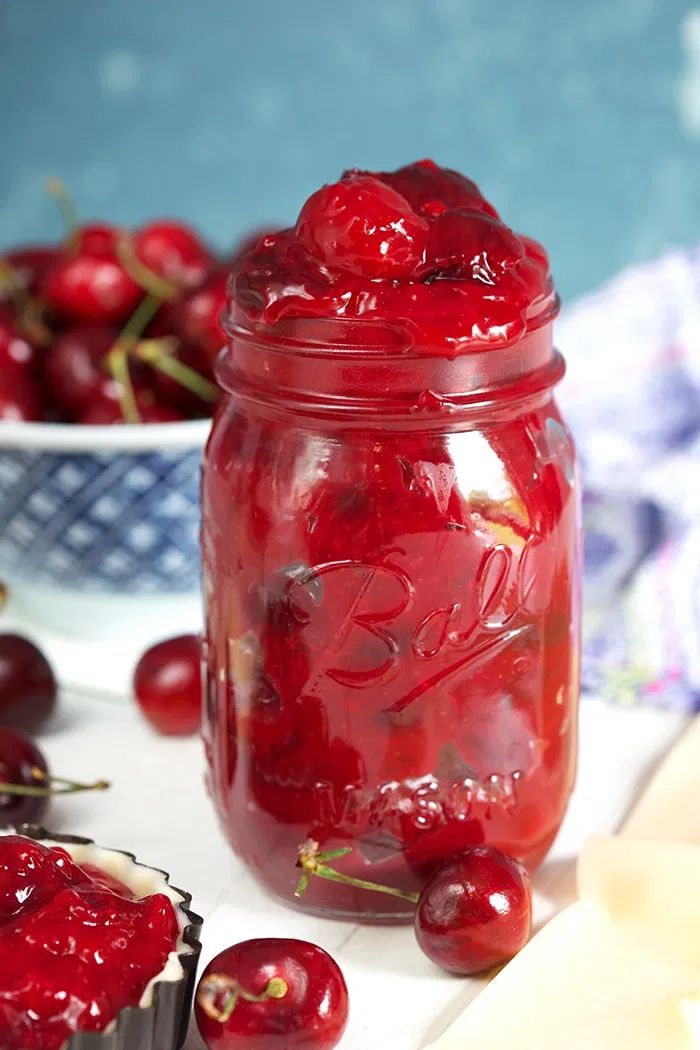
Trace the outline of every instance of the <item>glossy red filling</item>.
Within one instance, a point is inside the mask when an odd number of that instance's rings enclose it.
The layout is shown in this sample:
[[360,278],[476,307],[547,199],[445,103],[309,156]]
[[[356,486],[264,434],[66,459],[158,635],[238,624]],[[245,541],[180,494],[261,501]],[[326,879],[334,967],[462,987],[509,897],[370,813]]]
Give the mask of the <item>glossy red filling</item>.
[[[308,199],[294,228],[264,237],[238,262],[231,280],[231,350],[220,374],[231,395],[221,407],[207,451],[204,481],[204,556],[208,617],[208,694],[204,725],[212,789],[226,833],[234,847],[275,894],[293,900],[296,847],[309,836],[328,849],[352,845],[342,870],[370,880],[417,891],[437,866],[466,846],[487,842],[534,866],[543,857],[559,827],[573,782],[578,682],[579,531],[573,444],[548,389],[561,374],[561,361],[552,350],[550,322],[557,306],[544,249],[508,229],[469,179],[424,160],[393,173],[352,173]],[[313,880],[303,906],[339,915],[387,917],[405,905],[344,886]]]
[[179,931],[174,909],[166,895],[156,894],[137,901],[129,889],[117,879],[91,866],[79,867],[63,848],[51,847],[20,836],[0,836],[0,1047],[4,1050],[59,1050],[74,1031],[103,1031],[124,1007],[137,1005],[149,981],[163,970],[170,952],[176,948]]
[[339,182],[322,188],[307,200],[294,227],[264,236],[236,264],[231,282],[235,309],[250,320],[270,326],[306,318],[339,318],[395,324],[409,343],[431,353],[458,354],[478,345],[511,342],[524,334],[531,320],[551,310],[554,298],[546,253],[539,243],[512,232],[470,179],[425,159],[392,173],[347,172]]

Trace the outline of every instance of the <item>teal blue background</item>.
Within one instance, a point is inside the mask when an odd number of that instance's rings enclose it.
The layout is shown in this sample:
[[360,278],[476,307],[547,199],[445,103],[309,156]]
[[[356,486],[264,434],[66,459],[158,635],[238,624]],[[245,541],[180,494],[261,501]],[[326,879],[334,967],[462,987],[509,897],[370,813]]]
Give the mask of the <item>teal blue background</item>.
[[566,297],[593,287],[628,262],[654,256],[666,246],[700,239],[700,58],[693,59],[691,3],[672,0],[326,0],[0,0],[1,155],[0,160],[0,242],[6,243],[58,234],[55,209],[42,193],[42,178],[52,173],[67,181],[85,217],[99,215],[130,223],[164,212],[190,217],[221,247],[230,246],[244,228],[293,219],[303,198],[320,182],[332,180],[344,166],[390,167],[426,154],[471,173],[514,226],[540,237],[551,250],[557,281]]

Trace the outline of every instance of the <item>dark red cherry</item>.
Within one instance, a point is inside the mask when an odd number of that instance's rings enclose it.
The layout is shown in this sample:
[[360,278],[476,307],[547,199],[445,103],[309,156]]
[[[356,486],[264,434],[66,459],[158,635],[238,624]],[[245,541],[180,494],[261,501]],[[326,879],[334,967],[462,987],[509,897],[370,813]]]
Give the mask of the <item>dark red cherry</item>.
[[2,254],[2,260],[8,264],[11,269],[13,283],[28,292],[33,293],[37,290],[46,273],[58,257],[59,252],[56,247],[45,245],[19,247]]
[[530,878],[522,864],[500,850],[486,846],[476,846],[455,857],[438,869],[428,881],[420,894],[415,913],[415,933],[419,946],[430,959],[445,970],[464,975],[471,975],[485,971],[510,959],[525,945],[531,933],[532,911]]
[[133,246],[138,259],[150,270],[180,288],[190,289],[200,285],[213,265],[212,255],[197,233],[191,228],[183,223],[172,220],[159,220],[144,226],[133,235]]
[[[45,787],[45,782],[36,771],[48,777],[48,767],[44,756],[28,737],[15,730],[0,726],[0,783],[39,788]],[[4,793],[0,790],[0,824],[6,824],[38,823],[46,810],[49,800],[46,796],[42,797]]]
[[19,330],[14,310],[8,304],[0,304],[0,376],[11,371],[27,373],[35,361],[35,352],[34,348]]
[[400,193],[418,213],[432,217],[448,209],[463,208],[480,211],[497,218],[498,213],[482,195],[477,185],[471,180],[457,171],[447,168],[442,168],[429,158],[401,167],[394,172],[381,172],[377,177]]
[[28,639],[14,633],[2,633],[0,637],[0,725],[15,727],[31,731],[37,729],[52,713],[56,702],[58,689],[53,669],[45,656],[37,646]]
[[78,326],[69,329],[58,335],[52,345],[46,348],[43,359],[43,381],[45,389],[53,403],[70,416],[76,418],[89,408],[100,395],[108,375],[106,363],[107,354],[114,345],[118,335],[117,329],[107,326]]
[[42,295],[55,314],[63,320],[76,323],[118,324],[128,318],[144,295],[143,289],[132,279],[118,260],[110,253],[69,253],[61,256],[48,271],[42,284]]
[[214,359],[226,342],[226,336],[221,323],[221,319],[227,303],[227,290],[228,272],[220,268],[209,276],[200,288],[189,294],[181,303],[177,311],[177,332],[185,343],[199,346],[206,352],[210,360]]
[[35,382],[28,375],[12,370],[0,371],[0,421],[38,421],[41,417],[41,399],[39,390]]
[[227,949],[214,958],[204,971],[197,990],[195,1012],[199,1030],[209,1050],[332,1050],[339,1042],[345,1029],[348,1015],[348,992],[342,973],[336,962],[321,948],[308,942],[292,939],[269,938],[245,941]]
[[417,216],[403,196],[377,178],[366,175],[358,175],[324,187],[312,195],[303,206],[296,227],[296,235],[307,251],[332,269],[347,271],[371,278],[397,279],[411,276],[422,261],[428,236],[428,226],[425,220]]
[[121,232],[118,228],[110,224],[99,222],[84,223],[74,231],[70,238],[69,250],[77,254],[116,255],[119,239]]
[[465,210],[454,210],[439,216],[432,223],[422,276],[430,275],[443,277],[470,278],[486,284],[497,284],[500,277],[524,258],[525,249],[522,241],[498,220],[480,212]]
[[134,672],[133,685],[135,697],[143,714],[159,732],[169,735],[183,735],[196,732],[200,728],[202,697],[201,642],[197,635],[181,635],[158,643],[147,650],[140,659]]

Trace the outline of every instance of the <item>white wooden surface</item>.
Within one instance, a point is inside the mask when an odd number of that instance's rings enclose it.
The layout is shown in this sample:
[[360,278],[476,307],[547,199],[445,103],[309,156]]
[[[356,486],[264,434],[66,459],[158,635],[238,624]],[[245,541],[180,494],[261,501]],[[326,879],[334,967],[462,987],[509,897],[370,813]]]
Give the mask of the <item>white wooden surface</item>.
[[[203,759],[198,739],[168,740],[150,731],[126,694],[135,647],[133,640],[118,646],[70,642],[38,634],[73,687],[65,689],[56,721],[40,739],[54,773],[81,779],[108,778],[114,785],[106,794],[77,796],[56,801],[45,821],[55,831],[89,835],[104,845],[133,851],[140,859],[169,871],[175,884],[193,893],[193,907],[205,917],[203,962],[231,943],[257,936],[295,936],[317,942],[334,955],[346,974],[351,1000],[351,1019],[341,1050],[418,1050],[432,1040],[480,988],[479,982],[448,977],[431,965],[416,948],[411,929],[362,927],[303,916],[266,898],[225,845],[203,786]],[[581,721],[581,756],[578,786],[558,842],[536,879],[538,922],[569,899],[574,856],[588,832],[615,830],[656,764],[684,725],[681,717],[655,710],[613,708],[591,697],[583,702]],[[200,1050],[202,1043],[192,1030],[186,1050]]]

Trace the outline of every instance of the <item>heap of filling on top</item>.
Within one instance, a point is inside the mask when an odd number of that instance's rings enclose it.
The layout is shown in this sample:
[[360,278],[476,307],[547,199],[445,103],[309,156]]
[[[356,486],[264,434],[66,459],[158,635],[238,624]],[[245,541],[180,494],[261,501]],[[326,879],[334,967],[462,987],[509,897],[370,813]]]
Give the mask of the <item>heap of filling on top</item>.
[[550,314],[556,303],[546,252],[535,240],[517,235],[502,222],[495,208],[485,199],[474,182],[455,171],[421,160],[392,172],[346,171],[338,182],[323,187],[308,198],[294,227],[264,235],[236,262],[231,279],[232,317],[238,322],[270,326],[305,318],[339,318],[387,323],[400,328],[408,344],[437,353],[457,354],[482,345],[511,343]]
[[176,949],[179,933],[177,917],[168,897],[159,893],[137,900],[127,886],[110,875],[89,865],[78,866],[64,849],[43,844],[21,836],[0,836],[0,1046],[35,1050],[59,1050],[74,1031],[103,1031],[124,1007],[137,1006],[150,981],[162,972],[171,952]]

